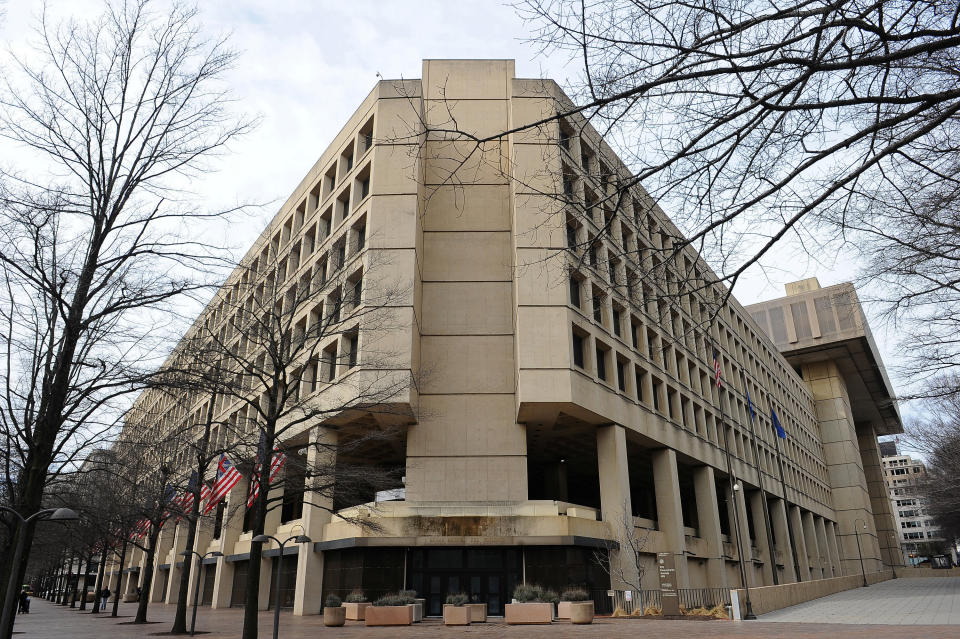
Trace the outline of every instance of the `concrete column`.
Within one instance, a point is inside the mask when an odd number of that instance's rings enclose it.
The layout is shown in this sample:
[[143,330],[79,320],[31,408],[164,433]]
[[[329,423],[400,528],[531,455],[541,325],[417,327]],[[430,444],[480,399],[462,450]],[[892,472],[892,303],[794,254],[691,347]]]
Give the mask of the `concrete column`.
[[776,546],[782,558],[784,569],[784,578],[782,583],[792,583],[798,581],[794,562],[793,549],[791,544],[786,507],[783,499],[775,498],[770,506],[771,522],[776,540]]
[[[854,419],[845,380],[841,372],[833,361],[803,364],[803,377],[813,394],[823,445],[825,462],[841,536],[839,550],[845,574],[860,573],[856,541],[853,535],[855,520],[873,520],[871,492],[868,486],[861,449],[871,447],[876,445],[876,437],[872,430],[861,437]],[[868,573],[873,568],[872,563],[879,563],[879,551],[874,555],[875,537],[864,544],[864,558]],[[868,524],[869,531],[873,524]]]
[[[167,580],[167,584],[169,585],[170,570],[162,571],[157,568],[161,564],[168,563],[168,557],[173,544],[176,533],[175,528],[169,520],[162,528],[157,540],[157,548],[154,554],[154,566],[153,581],[150,585],[150,602],[155,603],[163,602],[163,584],[160,580]],[[141,574],[145,574],[145,564],[141,569]]]
[[823,518],[818,515],[814,516],[814,524],[820,557],[821,565],[823,566],[824,578],[831,578],[835,576],[833,566],[828,547],[824,522]]
[[620,425],[601,426],[597,430],[597,447],[601,504],[601,518],[609,525],[612,536],[620,543],[621,549],[610,553],[612,588],[617,589],[633,589],[639,582],[639,576],[627,536],[635,534],[629,479],[629,472],[625,428]]
[[216,566],[216,575],[212,600],[211,608],[230,608],[231,602],[234,573],[234,566],[232,562],[225,561],[228,555],[235,554],[235,546],[242,531],[243,514],[246,500],[247,482],[241,481],[236,484],[226,498],[226,505],[222,525],[219,550],[225,556],[218,558]]
[[694,469],[694,486],[696,498],[700,537],[704,540],[707,549],[706,572],[708,588],[724,588],[728,586],[723,555],[723,546],[715,479],[713,468],[709,466],[702,466]]
[[[870,507],[875,535],[873,542],[875,551],[870,552],[874,559],[874,570],[882,570],[886,566],[894,565],[900,561],[896,557],[902,557],[899,541],[899,529],[894,516],[890,498],[885,481],[880,452],[875,429],[871,425],[858,424],[857,428],[858,442],[870,499]],[[865,552],[865,562],[869,571],[871,562],[867,562]],[[871,527],[868,521],[868,532]]]
[[820,579],[824,578],[823,566],[813,518],[813,513],[809,511],[802,511],[802,521],[804,532],[804,536],[810,563],[813,567],[812,579]]
[[[324,557],[321,552],[314,552],[312,543],[301,545],[297,560],[296,588],[293,611],[294,615],[309,615],[321,613],[323,605],[322,596]],[[338,432],[322,427],[316,427],[310,434],[310,444],[307,454],[308,476],[314,474],[313,478],[308,477],[307,482],[313,481],[318,485],[328,484],[329,477],[323,477],[323,469],[331,469],[335,467],[336,452],[334,448],[337,442]],[[332,516],[330,510],[333,506],[332,491],[325,493],[306,491],[304,497],[302,521],[304,533],[316,543],[324,539],[324,528],[330,521]]]
[[800,511],[799,507],[791,504],[788,509],[790,526],[793,533],[799,565],[800,577],[801,581],[809,581],[811,577],[806,543]]
[[[197,552],[201,555],[206,554],[212,535],[212,519],[209,517],[200,517],[196,527],[194,549]],[[189,605],[193,604],[193,595],[196,584],[196,580],[203,579],[203,566],[195,556],[188,560],[185,559],[185,568],[191,569],[188,589],[189,601]],[[210,566],[210,569],[215,570],[215,566]],[[200,598],[202,601],[202,592],[200,592]],[[202,581],[200,585],[202,590]]]
[[[744,569],[749,585],[753,587],[760,585],[757,582],[753,560],[753,551],[754,541],[750,535],[747,514],[746,500],[743,489],[744,485],[743,482],[738,480],[741,488],[735,491],[731,502],[737,510],[742,546],[743,557],[739,558],[743,561]],[[736,548],[736,538],[732,539]]]
[[686,564],[684,528],[680,496],[678,471],[675,451],[671,449],[660,449],[652,454],[658,523],[658,528],[661,533],[664,549],[675,554],[677,586],[681,588],[689,588],[689,581]]
[[835,522],[830,521],[826,523],[827,544],[836,576],[844,576],[845,574],[839,554],[837,527]]
[[749,494],[750,509],[754,524],[754,531],[756,536],[755,543],[760,553],[760,557],[763,564],[761,569],[763,585],[773,585],[773,572],[776,568],[772,550],[767,536],[763,505],[764,493],[756,489]]
[[[177,603],[179,594],[179,587],[181,576],[184,569],[189,570],[191,564],[180,554],[186,547],[187,528],[190,524],[188,520],[183,520],[175,527],[174,537],[172,547],[172,553],[168,552],[168,560],[169,564],[167,594],[165,602],[169,604]],[[179,563],[183,563],[181,567],[176,566]]]

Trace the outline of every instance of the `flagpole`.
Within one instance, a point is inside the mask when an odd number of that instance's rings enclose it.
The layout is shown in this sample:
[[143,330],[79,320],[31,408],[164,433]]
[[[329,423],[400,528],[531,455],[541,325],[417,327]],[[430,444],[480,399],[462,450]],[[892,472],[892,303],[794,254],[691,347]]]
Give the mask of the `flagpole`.
[[[798,583],[802,581],[799,565],[798,554],[792,527],[790,521],[789,506],[784,475],[782,456],[779,443],[780,437],[778,433],[775,438],[775,445],[779,470],[781,486],[787,520],[787,528],[794,562],[796,577]],[[775,413],[772,398],[770,399],[771,413],[771,420]]]
[[746,375],[742,372],[745,394],[748,398],[750,433],[753,446],[755,464],[755,469],[757,473],[758,485],[762,501],[762,511],[766,530],[768,551],[772,572],[773,585],[779,585],[778,571],[774,553],[773,536],[766,493],[763,487],[762,469],[760,465],[759,446],[754,426],[754,414],[752,403],[749,399],[749,394]]
[[755,620],[756,616],[753,612],[748,579],[744,562],[744,556],[737,496],[736,481],[734,477],[732,466],[732,460],[729,448],[725,416],[723,406],[723,395],[720,384],[719,363],[719,352],[711,338],[711,346],[713,350],[716,382],[720,415],[720,420],[731,498],[733,502],[735,533],[741,578],[745,591],[745,601],[746,613],[743,617],[744,620]]

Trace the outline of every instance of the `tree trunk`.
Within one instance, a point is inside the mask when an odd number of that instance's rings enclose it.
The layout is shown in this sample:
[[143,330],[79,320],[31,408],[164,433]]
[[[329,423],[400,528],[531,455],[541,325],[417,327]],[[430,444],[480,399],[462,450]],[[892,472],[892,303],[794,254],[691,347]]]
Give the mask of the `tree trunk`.
[[146,552],[143,582],[139,599],[134,624],[147,623],[147,610],[149,603],[152,583],[154,572],[154,561],[156,545],[159,534],[159,528],[154,528],[151,532]]
[[94,603],[92,613],[99,613],[100,597],[100,593],[103,587],[103,580],[107,553],[105,540],[102,545],[101,555],[97,579],[95,583],[94,594]]
[[90,572],[92,560],[92,553],[87,555],[83,577],[83,589],[79,608],[81,611],[86,610],[87,596],[89,583],[88,582],[88,577]]
[[124,535],[119,561],[118,575],[117,590],[115,594],[111,615],[111,617],[118,617],[118,607],[120,598],[123,591],[123,583],[124,567],[127,545],[127,539]]
[[[191,554],[184,557],[184,566],[181,572],[175,618],[170,633],[186,633],[187,608],[189,597],[189,582],[194,558]],[[194,551],[196,531],[196,516],[193,521],[188,520],[188,527],[185,551]],[[195,497],[192,509],[195,515],[199,505],[199,499]]]
[[[261,562],[263,544],[257,543],[251,543],[248,570],[242,639],[258,639],[259,592],[260,588]],[[261,484],[259,496],[254,505],[256,509],[253,528],[253,537],[264,533],[267,504],[269,468],[269,454],[267,459],[261,466],[260,478]],[[267,444],[272,447],[272,440]]]

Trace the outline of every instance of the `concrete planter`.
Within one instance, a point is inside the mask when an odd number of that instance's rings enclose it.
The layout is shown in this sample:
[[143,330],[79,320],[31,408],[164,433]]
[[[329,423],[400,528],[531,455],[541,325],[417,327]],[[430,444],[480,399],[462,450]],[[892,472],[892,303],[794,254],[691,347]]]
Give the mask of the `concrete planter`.
[[567,619],[571,618],[571,612],[570,608],[573,602],[565,601],[560,601],[557,606],[557,619]]
[[466,604],[466,606],[471,612],[471,623],[485,623],[487,620],[487,603],[475,603],[473,604]]
[[365,619],[365,611],[371,604],[367,602],[352,603],[348,602],[343,604],[343,606],[346,612],[346,619],[348,620],[361,621]]
[[343,626],[345,624],[346,616],[346,608],[342,607],[325,607],[323,610],[323,620],[324,626],[333,627]]
[[423,621],[423,617],[424,603],[419,600],[417,602],[411,605],[413,608],[413,622],[418,623]]
[[507,624],[511,625],[530,624],[548,624],[552,622],[553,612],[553,605],[550,603],[513,603],[505,605],[505,617]]
[[396,626],[411,625],[413,622],[413,605],[403,605],[401,606],[368,606],[365,612],[365,626]]
[[443,616],[444,624],[448,626],[464,626],[471,624],[471,610],[465,606],[455,606],[451,604],[444,604],[443,609]]
[[594,619],[594,601],[584,601],[582,602],[569,602],[570,618],[573,624],[591,624]]

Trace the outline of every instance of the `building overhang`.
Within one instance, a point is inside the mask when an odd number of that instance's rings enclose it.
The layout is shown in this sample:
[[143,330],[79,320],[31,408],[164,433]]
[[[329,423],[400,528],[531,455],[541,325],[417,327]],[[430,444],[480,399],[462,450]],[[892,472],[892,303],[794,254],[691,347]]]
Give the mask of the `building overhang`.
[[405,547],[480,546],[576,546],[614,550],[619,549],[619,544],[612,540],[572,535],[562,536],[513,536],[509,537],[493,536],[486,537],[460,536],[374,537],[355,537],[319,542],[315,542],[313,548],[315,552],[329,550],[369,547]]

